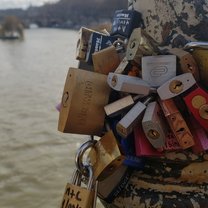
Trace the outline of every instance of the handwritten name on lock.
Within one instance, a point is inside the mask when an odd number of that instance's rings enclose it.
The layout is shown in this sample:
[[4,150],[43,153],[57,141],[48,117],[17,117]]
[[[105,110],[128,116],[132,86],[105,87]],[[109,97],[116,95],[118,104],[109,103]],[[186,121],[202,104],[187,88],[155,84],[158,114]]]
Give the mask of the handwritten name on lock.
[[83,206],[81,206],[81,204],[85,196],[86,195],[83,195],[80,191],[75,188],[77,187],[73,188],[74,187],[70,184],[67,184],[63,200],[61,206],[61,208],[83,208]]

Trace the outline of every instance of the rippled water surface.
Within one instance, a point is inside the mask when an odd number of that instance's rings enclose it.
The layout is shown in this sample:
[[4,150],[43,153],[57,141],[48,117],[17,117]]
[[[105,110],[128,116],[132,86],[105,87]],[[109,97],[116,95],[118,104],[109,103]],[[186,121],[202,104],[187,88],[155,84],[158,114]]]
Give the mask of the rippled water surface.
[[1,163],[0,168],[0,208],[59,208],[65,186],[73,171],[74,165],[74,157],[76,149],[86,138],[76,135],[64,134],[57,131],[58,113],[55,108],[56,104],[60,101],[65,79],[69,66],[78,66],[75,57],[75,50],[77,38],[77,31],[46,29],[25,30],[25,41],[0,41],[0,159]]

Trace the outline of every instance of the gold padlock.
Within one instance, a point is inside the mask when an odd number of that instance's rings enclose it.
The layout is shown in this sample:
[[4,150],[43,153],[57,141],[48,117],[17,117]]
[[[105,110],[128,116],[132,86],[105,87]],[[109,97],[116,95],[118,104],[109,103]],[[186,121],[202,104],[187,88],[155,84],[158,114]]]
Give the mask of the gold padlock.
[[61,204],[61,208],[77,207],[82,208],[93,208],[95,203],[94,202],[96,196],[95,195],[95,185],[93,175],[93,173],[91,169],[91,166],[87,166],[87,168],[89,172],[89,179],[87,187],[81,187],[81,178],[82,176],[80,171],[79,170],[75,170],[75,172],[72,178],[71,183],[67,183],[64,194],[63,199]]
[[122,153],[116,138],[115,137],[112,131],[108,131],[105,135],[98,140],[89,153],[88,157],[91,163],[93,170],[94,177],[99,181],[103,180],[115,172],[122,164],[125,157]]
[[110,93],[110,89],[107,83],[107,76],[102,74],[97,73],[73,68],[70,68],[67,77],[63,93],[60,114],[59,119],[58,130],[62,132],[69,133],[73,133],[89,135],[101,135],[102,130],[104,125],[105,114],[104,107],[108,102],[109,95]]
[[119,65],[122,57],[119,54],[119,52],[124,51],[124,43],[120,41],[115,41],[114,44],[106,48],[92,54],[92,58],[93,62],[94,71],[99,73],[106,74],[106,75],[110,72],[114,72],[115,70]]

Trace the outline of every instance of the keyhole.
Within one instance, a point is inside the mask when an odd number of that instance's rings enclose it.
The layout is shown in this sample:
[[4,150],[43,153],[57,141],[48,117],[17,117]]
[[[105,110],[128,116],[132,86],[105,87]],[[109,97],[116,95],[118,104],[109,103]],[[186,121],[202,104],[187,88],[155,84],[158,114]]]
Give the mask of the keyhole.
[[130,48],[133,49],[136,45],[135,41],[132,41],[130,45]]
[[67,103],[69,99],[69,93],[67,92],[65,92],[62,99],[62,105],[65,107],[67,107]]
[[173,80],[170,84],[169,86],[169,90],[173,93],[179,94],[178,93],[182,92],[183,88],[183,83],[181,81],[177,80]]
[[150,137],[152,139],[158,139],[160,135],[158,131],[151,129],[148,131],[148,137]]
[[114,88],[117,84],[117,76],[115,74],[112,78],[111,83]]

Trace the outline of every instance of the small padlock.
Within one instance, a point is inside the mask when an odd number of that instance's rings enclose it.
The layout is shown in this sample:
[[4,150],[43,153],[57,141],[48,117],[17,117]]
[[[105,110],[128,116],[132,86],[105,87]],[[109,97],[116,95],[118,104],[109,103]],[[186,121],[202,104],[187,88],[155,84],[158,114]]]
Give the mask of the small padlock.
[[192,73],[196,81],[199,81],[199,70],[196,62],[194,58],[191,53],[188,52],[180,48],[173,48],[168,51],[172,54],[176,55],[179,60],[179,64],[181,73]]
[[134,104],[136,100],[137,100],[142,97],[140,95],[136,96],[132,97],[134,96],[129,95],[127,96],[126,96],[120,99],[115,101],[115,102],[109,104],[104,107],[105,112],[107,116],[113,116],[117,115],[116,116],[120,113],[125,109],[126,109]]
[[148,56],[155,55],[157,54],[159,50],[157,47],[157,43],[153,41],[153,40],[144,30],[140,28],[137,28],[133,30],[133,31],[128,42],[127,48],[126,55],[128,61],[133,61],[137,63],[141,63],[141,58],[144,56]]
[[195,120],[193,116],[191,116],[188,118],[188,122],[191,132],[192,132],[195,143],[195,144],[192,148],[192,149],[195,154],[199,154],[208,150],[208,136],[207,134],[200,124],[198,124],[197,120]]
[[173,100],[172,99],[169,99],[165,100],[159,100],[160,105],[162,109],[170,127],[178,142],[183,149],[186,149],[193,146],[194,144],[194,140],[190,130],[186,122],[176,106]]
[[58,130],[62,132],[71,133],[83,134],[90,135],[101,135],[104,126],[105,114],[104,107],[108,102],[110,91],[110,89],[107,83],[107,76],[102,74],[97,73],[73,68],[70,68],[66,79],[65,86],[63,92],[61,108],[59,119]]
[[163,153],[158,151],[158,150],[154,148],[148,140],[145,135],[141,124],[138,124],[134,129],[135,148],[136,152],[136,156],[141,157],[141,156],[150,157],[160,157],[164,155]]
[[92,54],[93,65],[94,67],[94,71],[100,73],[108,75],[109,72],[114,72],[119,65],[123,57],[120,57],[119,53],[124,52],[125,50],[124,42],[122,41],[115,41],[112,46],[110,46]]
[[79,60],[85,61],[88,48],[88,44],[90,37],[93,32],[97,32],[96,31],[89,29],[85,27],[81,27],[78,33],[79,38],[78,38],[76,50],[76,59]]
[[141,120],[147,104],[155,98],[153,96],[149,96],[151,97],[146,98],[144,102],[138,101],[129,111],[117,124],[116,127],[117,133],[124,138],[126,138],[129,134],[133,132],[134,127],[137,125],[139,120]]
[[61,204],[61,208],[77,207],[78,208],[93,208],[95,204],[94,199],[95,201],[95,186],[92,169],[91,166],[86,166],[87,169],[89,173],[89,181],[87,187],[81,187],[81,176],[82,176],[79,170],[76,170],[74,175],[72,178],[71,183],[67,183],[64,194],[63,199]]
[[92,54],[101,50],[108,47],[113,45],[113,44],[117,39],[117,38],[112,36],[108,36],[104,34],[93,32],[90,37],[88,44],[88,48],[86,56],[86,62],[89,62],[87,63],[92,64]]
[[140,78],[126,75],[119,74],[113,73],[109,73],[108,76],[107,81],[110,87],[115,90],[118,91],[125,92],[129,93],[138,94],[145,96],[150,94],[150,92],[154,92],[155,90],[154,88],[150,88],[152,87],[145,81]]
[[143,28],[144,26],[142,18],[141,13],[138,12],[134,10],[116,10],[114,14],[112,26],[111,35],[125,38],[129,38],[134,28],[142,27]]
[[191,112],[194,117],[205,130],[208,131],[208,93],[200,87],[197,85],[195,85],[195,88],[190,92],[183,96],[183,100],[185,101],[186,105]]
[[156,56],[146,56],[142,57],[142,79],[146,81],[153,87],[158,87],[160,86],[172,78],[174,78],[176,75],[176,56],[174,55],[158,55]]
[[143,117],[142,122],[142,126],[145,134],[147,138],[154,148],[159,149],[160,149],[164,148],[165,144],[166,137],[167,133],[167,127],[165,122],[163,118],[162,117],[162,113],[159,104],[155,101],[148,104]]
[[183,93],[189,89],[194,85],[196,84],[196,81],[193,76],[192,73],[186,73],[177,76],[169,80],[162,85],[158,88],[157,87],[157,92],[161,99],[163,100],[172,98],[179,95]]
[[125,158],[115,137],[112,131],[108,131],[104,136],[99,139],[91,150],[88,155],[88,158],[93,168],[94,178],[100,181],[106,178],[110,175],[114,173],[116,169],[120,167],[123,162],[124,158]]
[[208,54],[208,42],[202,42],[198,41],[200,42],[191,42],[187,43],[184,47],[184,49],[191,51],[192,54],[199,68],[200,83],[205,87],[208,89]]

